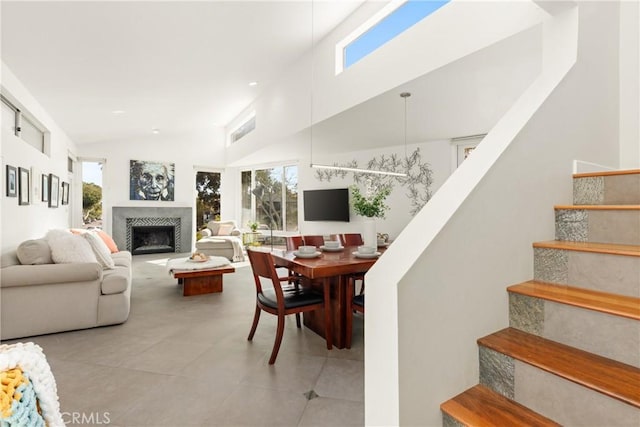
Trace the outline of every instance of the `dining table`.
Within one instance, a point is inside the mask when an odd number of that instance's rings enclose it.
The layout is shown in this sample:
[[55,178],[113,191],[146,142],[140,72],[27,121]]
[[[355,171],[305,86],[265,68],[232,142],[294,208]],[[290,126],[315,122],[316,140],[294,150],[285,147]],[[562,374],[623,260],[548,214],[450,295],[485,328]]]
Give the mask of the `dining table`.
[[[357,246],[346,246],[338,250],[323,250],[314,258],[296,256],[297,251],[271,251],[275,264],[280,267],[284,267],[306,279],[302,281],[302,285],[317,289],[323,293],[325,287],[329,287],[330,302],[333,336],[333,345],[340,349],[345,347],[346,341],[346,320],[350,305],[347,299],[347,287],[350,283],[349,278],[355,275],[362,275],[370,269],[384,252],[385,248],[378,248],[377,253],[366,257],[356,256]],[[323,309],[304,313],[304,325],[321,336],[325,338],[324,315]]]

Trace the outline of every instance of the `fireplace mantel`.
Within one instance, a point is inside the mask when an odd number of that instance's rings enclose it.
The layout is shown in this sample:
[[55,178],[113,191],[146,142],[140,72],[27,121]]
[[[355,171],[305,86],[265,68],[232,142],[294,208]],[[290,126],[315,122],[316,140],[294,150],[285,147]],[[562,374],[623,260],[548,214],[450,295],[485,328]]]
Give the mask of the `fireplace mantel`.
[[168,224],[176,226],[176,252],[191,252],[192,248],[193,223],[192,218],[192,208],[182,207],[112,207],[112,232],[113,238],[119,248],[131,250],[131,233],[130,228],[133,223],[138,225],[142,222],[146,225],[166,225]]

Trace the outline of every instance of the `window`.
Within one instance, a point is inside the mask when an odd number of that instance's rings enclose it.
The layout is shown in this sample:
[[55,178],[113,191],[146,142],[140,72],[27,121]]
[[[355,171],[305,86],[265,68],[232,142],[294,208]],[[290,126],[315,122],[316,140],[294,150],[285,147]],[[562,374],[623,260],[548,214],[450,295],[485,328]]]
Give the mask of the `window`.
[[256,125],[256,116],[254,111],[242,122],[242,124],[236,128],[231,132],[229,137],[232,144],[237,141],[255,129]]
[[361,59],[368,55],[412,26],[428,16],[449,2],[450,0],[427,1],[421,0],[402,0],[392,2],[346,38],[336,45],[336,74],[338,74]]
[[12,102],[3,95],[0,96],[2,107],[2,128],[8,130],[17,137],[28,143],[39,151],[44,153],[45,147],[45,133],[40,125],[30,115],[26,114],[22,111]]
[[220,187],[221,183],[221,174],[218,172],[196,171],[196,189],[197,193],[196,202],[196,207],[197,229],[199,230],[210,221],[220,219],[221,201]]
[[242,226],[246,227],[247,222],[253,221],[258,222],[259,228],[290,232],[298,231],[298,165],[288,165],[270,168],[243,171],[241,175],[242,201]]

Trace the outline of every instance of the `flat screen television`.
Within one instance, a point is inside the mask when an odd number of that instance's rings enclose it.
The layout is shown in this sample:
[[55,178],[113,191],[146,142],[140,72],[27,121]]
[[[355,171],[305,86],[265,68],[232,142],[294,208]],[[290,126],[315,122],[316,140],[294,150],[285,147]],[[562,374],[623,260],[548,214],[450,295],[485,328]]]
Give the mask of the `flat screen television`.
[[350,211],[349,206],[349,195],[348,188],[343,188],[339,189],[307,190],[303,191],[304,207],[304,217],[305,221],[336,221],[349,222],[350,218],[349,215]]

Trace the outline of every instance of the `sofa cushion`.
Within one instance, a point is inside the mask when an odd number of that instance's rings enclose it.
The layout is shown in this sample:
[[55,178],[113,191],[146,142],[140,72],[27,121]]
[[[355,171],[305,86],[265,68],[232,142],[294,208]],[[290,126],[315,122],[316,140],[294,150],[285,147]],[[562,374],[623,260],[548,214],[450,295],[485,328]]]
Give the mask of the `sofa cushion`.
[[88,232],[81,235],[85,238],[90,245],[97,260],[103,268],[109,269],[113,269],[115,265],[113,259],[112,259],[110,250],[102,239],[96,233],[92,232]]
[[51,248],[45,239],[36,239],[34,240],[28,240],[21,243],[17,249],[17,255],[21,264],[26,265],[48,264],[52,264],[53,262],[51,254]]
[[81,235],[75,235],[67,231],[61,230],[52,230],[47,233],[46,239],[51,249],[51,256],[54,263],[86,263],[91,262],[96,263],[98,262],[89,243]]
[[201,238],[208,237],[212,236],[212,233],[210,229],[209,228],[205,228],[201,230],[200,229]]
[[219,228],[218,229],[218,236],[229,236],[234,229],[235,228],[233,224],[220,224]]
[[97,230],[96,232],[101,239],[102,237],[102,239],[110,250],[111,253],[115,253],[119,252],[119,250],[115,242],[111,236],[105,232],[101,230]]

